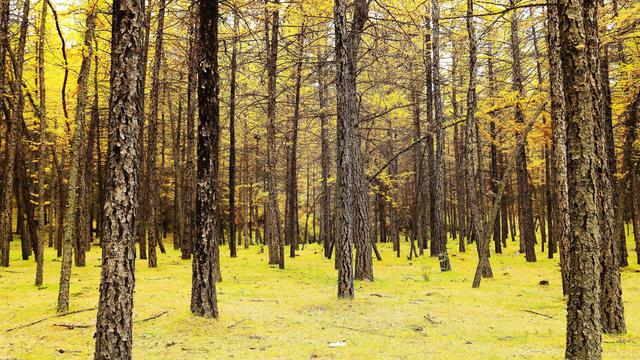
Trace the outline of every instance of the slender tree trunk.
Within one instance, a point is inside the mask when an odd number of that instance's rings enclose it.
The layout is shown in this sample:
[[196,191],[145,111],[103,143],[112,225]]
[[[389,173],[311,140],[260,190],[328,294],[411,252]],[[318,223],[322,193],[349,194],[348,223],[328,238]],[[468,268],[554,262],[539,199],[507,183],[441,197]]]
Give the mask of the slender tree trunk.
[[[62,313],[67,312],[69,308],[69,292],[72,261],[72,248],[74,239],[78,238],[76,210],[78,199],[79,175],[85,156],[83,152],[88,86],[93,50],[93,39],[96,22],[96,2],[92,2],[87,6],[85,38],[83,43],[86,51],[83,55],[80,71],[78,76],[77,97],[75,116],[75,129],[73,138],[70,163],[69,186],[67,205],[65,212],[65,219],[63,234],[63,251],[61,265],[60,285],[58,295],[57,312]],[[84,249],[76,249],[76,251],[84,251]],[[82,197],[79,201],[83,201]]]
[[433,59],[432,64],[433,68],[432,73],[433,78],[434,130],[436,135],[435,168],[432,178],[435,183],[434,200],[433,198],[435,215],[433,217],[434,221],[431,225],[432,231],[433,246],[437,246],[436,253],[439,259],[441,271],[450,271],[451,267],[446,246],[445,209],[444,197],[445,193],[444,184],[445,180],[444,167],[444,152],[445,136],[443,124],[444,120],[443,105],[441,94],[440,76],[439,21],[439,4],[438,0],[432,0],[432,47]]
[[328,125],[329,119],[327,115],[328,108],[327,87],[325,76],[326,56],[324,53],[318,52],[318,82],[319,86],[318,91],[320,110],[321,144],[321,166],[322,184],[320,226],[320,236],[324,251],[324,255],[327,259],[331,257],[331,245],[332,241],[331,232],[331,214],[330,210],[331,194],[329,187],[328,181],[330,174],[330,165],[331,167],[328,131]]
[[193,252],[193,244],[195,236],[195,194],[196,178],[194,170],[196,166],[195,159],[195,129],[197,82],[196,66],[198,50],[198,32],[197,28],[198,20],[197,5],[190,13],[190,24],[188,64],[187,105],[186,140],[186,163],[185,186],[184,202],[185,222],[185,233],[184,240],[181,244],[181,258],[185,260],[190,259]]
[[160,72],[162,60],[164,25],[165,1],[159,0],[155,49],[151,75],[152,79],[150,98],[151,102],[150,107],[150,115],[148,119],[148,129],[146,155],[146,176],[145,180],[146,187],[145,196],[148,206],[147,211],[148,267],[157,267],[157,258],[156,249],[159,239],[159,205],[160,207],[159,177],[157,165],[157,157],[158,127],[160,91]]
[[466,22],[469,41],[469,84],[467,94],[467,111],[465,129],[465,163],[467,186],[467,197],[469,201],[470,213],[470,226],[476,241],[479,259],[472,286],[475,288],[479,287],[482,277],[489,278],[494,276],[489,262],[489,252],[487,238],[485,235],[484,219],[479,209],[479,197],[477,193],[477,182],[476,173],[474,167],[474,134],[476,125],[475,114],[477,106],[476,88],[477,80],[477,42],[475,34],[475,26],[473,22],[473,9],[474,5],[473,0],[467,0],[467,18]]
[[[267,187],[266,189],[268,194],[265,217],[265,240],[269,247],[269,264],[279,264],[280,267],[284,267],[284,257],[279,248],[283,247],[278,219],[278,207],[277,176],[276,172],[277,168],[276,131],[276,103],[277,91],[276,86],[279,25],[279,8],[276,8],[271,15],[271,38],[268,42],[268,55],[267,64],[268,90],[267,116],[268,120],[267,131]],[[274,0],[274,4],[278,4],[280,0]]]
[[45,74],[44,55],[44,44],[46,28],[47,5],[47,1],[43,0],[38,33],[37,59],[38,63],[39,106],[38,115],[40,122],[40,130],[38,166],[38,241],[35,251],[35,257],[37,262],[35,284],[37,286],[41,286],[42,282],[44,261],[44,243],[45,201],[45,170],[47,159],[46,154],[47,124]]
[[295,252],[298,246],[299,232],[298,213],[297,168],[297,156],[298,134],[300,111],[300,92],[302,84],[302,69],[304,50],[305,24],[303,24],[298,37],[298,58],[296,64],[296,82],[295,87],[294,110],[291,133],[290,143],[291,147],[289,157],[289,167],[287,173],[287,183],[285,225],[285,243],[289,244],[290,248],[290,257],[296,257]]
[[[521,151],[519,156],[517,176],[518,188],[518,220],[520,224],[520,240],[523,245],[527,262],[536,262],[535,243],[535,231],[533,217],[533,210],[531,188],[528,176],[526,146]],[[513,10],[511,20],[511,31],[510,46],[513,59],[512,72],[513,90],[518,92],[519,99],[524,96],[524,88],[522,74],[520,46],[519,43],[519,21],[516,10]],[[525,121],[525,116],[520,104],[516,104],[515,109],[515,116],[516,122],[523,124]],[[511,5],[515,3],[511,0]]]
[[552,162],[551,167],[551,181],[553,185],[553,207],[552,211],[555,222],[553,237],[558,244],[560,259],[560,265],[562,277],[563,294],[567,295],[569,290],[569,260],[570,234],[567,171],[566,123],[565,119],[562,64],[560,53],[560,33],[558,11],[557,5],[548,5],[547,10],[547,34],[551,107],[552,142],[551,151]]
[[233,12],[233,30],[234,28],[232,43],[231,68],[230,93],[229,100],[229,136],[230,140],[229,161],[229,181],[228,185],[229,189],[229,241],[230,257],[237,257],[235,232],[236,234],[236,225],[235,214],[236,210],[235,203],[236,164],[236,147],[235,124],[236,92],[237,53],[238,27],[238,16],[235,10]]

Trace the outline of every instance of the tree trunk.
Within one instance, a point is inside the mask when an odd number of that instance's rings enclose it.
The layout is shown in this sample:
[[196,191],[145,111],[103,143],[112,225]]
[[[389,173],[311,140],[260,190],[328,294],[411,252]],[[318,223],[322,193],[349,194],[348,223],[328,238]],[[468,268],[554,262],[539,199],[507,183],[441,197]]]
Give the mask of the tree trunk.
[[42,282],[44,261],[44,240],[45,200],[45,170],[47,158],[46,156],[47,126],[45,74],[44,57],[44,44],[46,27],[47,1],[43,0],[38,33],[37,60],[39,95],[39,102],[38,117],[40,121],[40,130],[38,166],[38,241],[35,250],[35,257],[37,262],[35,284],[37,286],[41,286]]
[[298,132],[300,112],[300,92],[302,84],[302,70],[304,51],[305,24],[303,24],[298,36],[298,58],[296,64],[296,77],[294,105],[294,110],[290,141],[291,151],[289,155],[289,167],[287,173],[286,213],[285,216],[285,243],[289,244],[290,248],[290,257],[296,257],[295,252],[298,246],[299,232],[298,209],[297,160]]
[[492,271],[489,260],[489,249],[484,227],[484,218],[481,214],[479,208],[479,197],[477,191],[477,185],[478,181],[474,167],[474,134],[476,126],[475,114],[477,106],[476,88],[477,82],[477,42],[475,34],[475,26],[473,22],[473,0],[467,0],[467,18],[466,22],[469,41],[469,82],[467,94],[467,109],[465,129],[465,161],[464,168],[466,169],[467,197],[469,201],[470,215],[470,225],[472,233],[476,240],[479,259],[472,286],[475,288],[479,287],[482,277],[488,278],[493,277]]
[[[63,250],[57,308],[57,313],[66,313],[69,308],[69,293],[72,259],[72,248],[74,239],[78,238],[76,213],[77,209],[79,180],[79,171],[83,171],[81,167],[85,158],[83,151],[88,87],[88,81],[90,73],[93,39],[96,22],[96,3],[94,2],[87,7],[85,36],[83,44],[86,50],[83,55],[80,71],[78,76],[77,97],[75,116],[75,128],[72,145],[69,175],[69,187],[67,205],[65,212],[65,219],[63,234]],[[84,251],[84,249],[76,249],[76,251]],[[81,197],[78,201],[85,201]]]
[[107,169],[105,208],[102,243],[103,247],[99,305],[97,313],[95,359],[132,359],[132,320],[135,260],[135,243],[138,202],[140,150],[141,139],[139,137],[143,113],[141,97],[143,96],[143,80],[140,63],[143,59],[144,9],[143,3],[136,0],[123,2],[119,0],[114,0],[112,11],[112,26],[113,32],[111,54],[111,82],[109,132],[109,157]]
[[[22,81],[25,46],[29,20],[30,0],[24,0],[23,5],[22,16],[17,51],[12,56],[14,75],[11,88],[13,97],[10,113],[10,120],[7,124],[7,130],[8,134],[6,143],[5,162],[6,170],[4,176],[4,181],[2,189],[2,196],[0,206],[0,236],[3,239],[0,243],[0,266],[9,267],[10,242],[12,235],[12,225],[11,221],[13,190],[17,146],[20,141],[19,134],[19,129],[23,120],[24,99],[22,89]],[[8,34],[3,36],[4,48],[10,53]],[[8,4],[2,4],[6,7],[1,11],[8,11]],[[4,14],[7,18],[8,22],[8,14]]]
[[237,56],[238,28],[238,18],[237,11],[233,10],[233,36],[232,43],[231,68],[230,93],[229,100],[229,136],[230,140],[229,161],[229,181],[228,185],[229,191],[229,241],[230,257],[237,257],[236,240],[235,199],[236,167],[236,149],[235,126],[236,89]]
[[597,102],[593,97],[592,88],[596,80],[597,69],[592,58],[594,49],[589,49],[588,36],[590,23],[595,20],[597,4],[590,0],[559,0],[560,40],[562,48],[562,64],[566,105],[568,186],[571,190],[568,201],[570,214],[571,234],[569,277],[570,282],[567,308],[566,359],[601,359],[600,284],[601,265],[600,260],[600,244],[602,240],[599,209],[594,195],[598,190],[598,172],[601,160],[598,155],[595,133],[598,121],[597,116]]
[[[525,252],[525,257],[528,262],[536,262],[535,243],[535,231],[533,217],[533,211],[531,187],[528,176],[526,146],[520,150],[518,165],[517,177],[518,189],[518,219],[520,226],[520,240]],[[513,10],[511,20],[511,29],[510,48],[513,59],[512,72],[512,86],[513,90],[518,92],[519,99],[524,97],[524,88],[522,75],[521,58],[519,39],[518,18],[516,10]],[[515,118],[517,123],[523,124],[525,121],[524,112],[520,104],[516,104],[515,109]],[[511,5],[515,3],[511,0]]]
[[320,109],[321,153],[321,166],[322,184],[320,226],[320,237],[324,250],[324,255],[327,259],[331,257],[331,244],[332,240],[331,233],[331,214],[330,210],[331,194],[329,187],[328,181],[330,174],[330,165],[331,167],[328,131],[328,126],[329,118],[327,114],[328,109],[327,86],[325,77],[326,57],[324,53],[318,52],[318,92]]
[[439,259],[441,271],[450,271],[451,267],[446,246],[446,231],[444,218],[445,214],[445,209],[444,198],[445,194],[444,183],[444,149],[445,137],[443,124],[444,119],[440,80],[439,27],[439,5],[438,0],[432,0],[432,51],[433,59],[432,64],[433,68],[432,73],[433,81],[434,127],[434,131],[436,135],[435,168],[432,178],[435,184],[433,201],[434,205],[434,209],[433,223],[431,224],[432,234],[432,253],[434,250]]
[[[279,8],[276,8],[271,15],[271,38],[268,42],[268,55],[267,64],[268,90],[267,116],[268,120],[267,131],[267,191],[268,195],[267,200],[265,218],[265,241],[269,247],[269,264],[279,264],[280,267],[284,267],[284,258],[280,253],[281,241],[280,226],[278,222],[278,204],[277,177],[276,173],[277,167],[276,132],[276,103],[277,91],[276,87],[279,23]],[[274,4],[278,4],[280,0],[274,0]]]
[[197,316],[218,318],[218,313],[216,289],[215,285],[216,273],[217,233],[217,181],[216,177],[218,166],[219,118],[219,105],[218,101],[219,91],[218,58],[217,54],[218,48],[218,0],[206,0],[199,3],[199,24],[198,101],[199,118],[198,133],[198,154],[196,204],[196,234],[194,244],[194,254],[192,270],[192,285],[191,308],[192,313]]

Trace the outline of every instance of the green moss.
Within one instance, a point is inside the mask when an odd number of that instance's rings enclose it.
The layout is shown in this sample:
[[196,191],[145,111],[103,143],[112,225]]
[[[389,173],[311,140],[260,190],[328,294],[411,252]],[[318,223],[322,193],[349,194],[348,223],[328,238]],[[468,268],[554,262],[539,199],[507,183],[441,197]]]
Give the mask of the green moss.
[[[195,318],[189,313],[191,262],[179,260],[179,253],[170,249],[168,254],[159,254],[159,268],[149,269],[144,261],[137,261],[134,315],[134,357],[138,359],[222,359],[226,358],[321,359],[489,359],[518,358],[537,359],[564,358],[565,302],[562,296],[558,260],[549,260],[541,253],[537,264],[526,263],[516,244],[510,242],[502,255],[491,255],[495,279],[484,279],[480,289],[471,289],[471,282],[476,262],[475,247],[466,253],[458,253],[456,243],[449,245],[453,271],[441,274],[436,259],[426,257],[410,260],[396,258],[389,244],[379,245],[384,261],[374,263],[375,283],[357,282],[355,301],[337,300],[333,261],[324,259],[320,246],[306,246],[296,259],[286,258],[286,270],[281,270],[267,265],[267,256],[254,247],[246,250],[240,245],[237,259],[228,258],[228,248],[221,247],[222,283],[218,284],[220,320]],[[55,315],[60,263],[52,249],[46,251],[44,287],[39,289],[32,285],[35,271],[34,261],[20,261],[19,240],[12,244],[12,267],[0,271],[0,358],[42,359],[69,358],[86,359],[92,357],[95,310],[47,320],[31,326],[8,332],[11,328]],[[638,264],[622,271],[628,335],[604,337],[604,357],[611,359],[637,359],[640,352],[640,277]],[[71,289],[71,311],[96,307],[98,299],[100,249],[94,246],[87,256],[87,267],[73,269]],[[90,327],[69,329],[55,324],[85,325]],[[328,344],[345,341],[345,346],[331,348]],[[151,320],[139,322],[165,311],[164,315]],[[550,286],[538,285],[542,279],[550,281]],[[635,263],[634,253],[630,251],[630,262]],[[402,243],[404,255],[410,245]]]

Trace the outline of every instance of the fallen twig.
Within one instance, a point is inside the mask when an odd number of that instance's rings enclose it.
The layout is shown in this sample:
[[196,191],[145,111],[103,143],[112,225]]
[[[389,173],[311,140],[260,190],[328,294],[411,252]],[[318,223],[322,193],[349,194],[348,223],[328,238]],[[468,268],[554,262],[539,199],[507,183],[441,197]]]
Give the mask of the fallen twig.
[[160,317],[169,312],[167,311],[165,311],[158,314],[154,315],[150,317],[139,320],[134,321],[134,323],[140,323],[152,320]]
[[229,325],[228,328],[229,329],[233,328],[234,327],[247,320],[249,319],[243,319],[241,320],[240,320],[234,323]]
[[383,336],[393,338],[394,336],[389,335],[377,332],[364,330],[362,329],[354,328],[346,326],[338,325],[332,325],[336,327],[350,330],[355,331],[371,334]]
[[527,309],[523,310],[522,311],[534,314],[548,318],[552,319],[556,319],[555,318],[549,315],[541,313],[531,310],[525,310]]
[[76,328],[88,328],[92,327],[91,325],[73,324],[59,323],[61,324],[53,324],[53,326],[64,327],[70,330],[72,330]]
[[432,319],[430,315],[428,314],[423,317],[432,324],[437,325],[437,324],[441,324],[442,322],[443,321],[439,321]]
[[92,308],[77,310],[56,315],[44,318],[30,323],[22,325],[6,330],[6,332],[10,332],[12,331],[21,329],[32,326],[53,318],[57,318],[88,311],[96,310],[96,308],[94,307]]

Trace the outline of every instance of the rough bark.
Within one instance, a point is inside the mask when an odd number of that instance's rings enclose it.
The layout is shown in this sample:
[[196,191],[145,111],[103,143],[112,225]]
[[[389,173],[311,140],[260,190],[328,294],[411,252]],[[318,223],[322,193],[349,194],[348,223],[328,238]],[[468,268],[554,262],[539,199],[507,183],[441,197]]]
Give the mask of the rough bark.
[[569,296],[567,306],[566,359],[601,359],[600,284],[601,265],[600,260],[600,244],[602,240],[597,196],[598,186],[598,166],[601,161],[598,157],[595,130],[598,122],[597,115],[597,102],[593,98],[593,89],[596,83],[597,70],[594,65],[593,50],[588,50],[590,45],[587,38],[589,18],[595,20],[597,4],[591,0],[559,0],[560,35],[567,130],[567,151],[568,187],[572,190],[569,194],[569,208],[571,228],[569,290]]
[[199,3],[199,28],[198,95],[198,110],[199,116],[197,149],[196,208],[196,231],[194,239],[194,246],[192,268],[192,279],[191,312],[196,316],[218,318],[217,298],[215,282],[217,265],[215,258],[218,251],[217,240],[218,235],[217,192],[217,181],[219,129],[219,101],[218,44],[218,0],[204,0]]
[[142,100],[143,90],[143,78],[139,68],[142,59],[144,23],[144,7],[142,2],[137,0],[115,0],[112,9],[111,87],[110,94],[109,140],[105,190],[106,190],[102,245],[103,247],[99,305],[97,313],[95,359],[132,359],[132,321],[135,257],[135,236],[138,205],[140,150],[141,141],[139,128],[143,118]]

